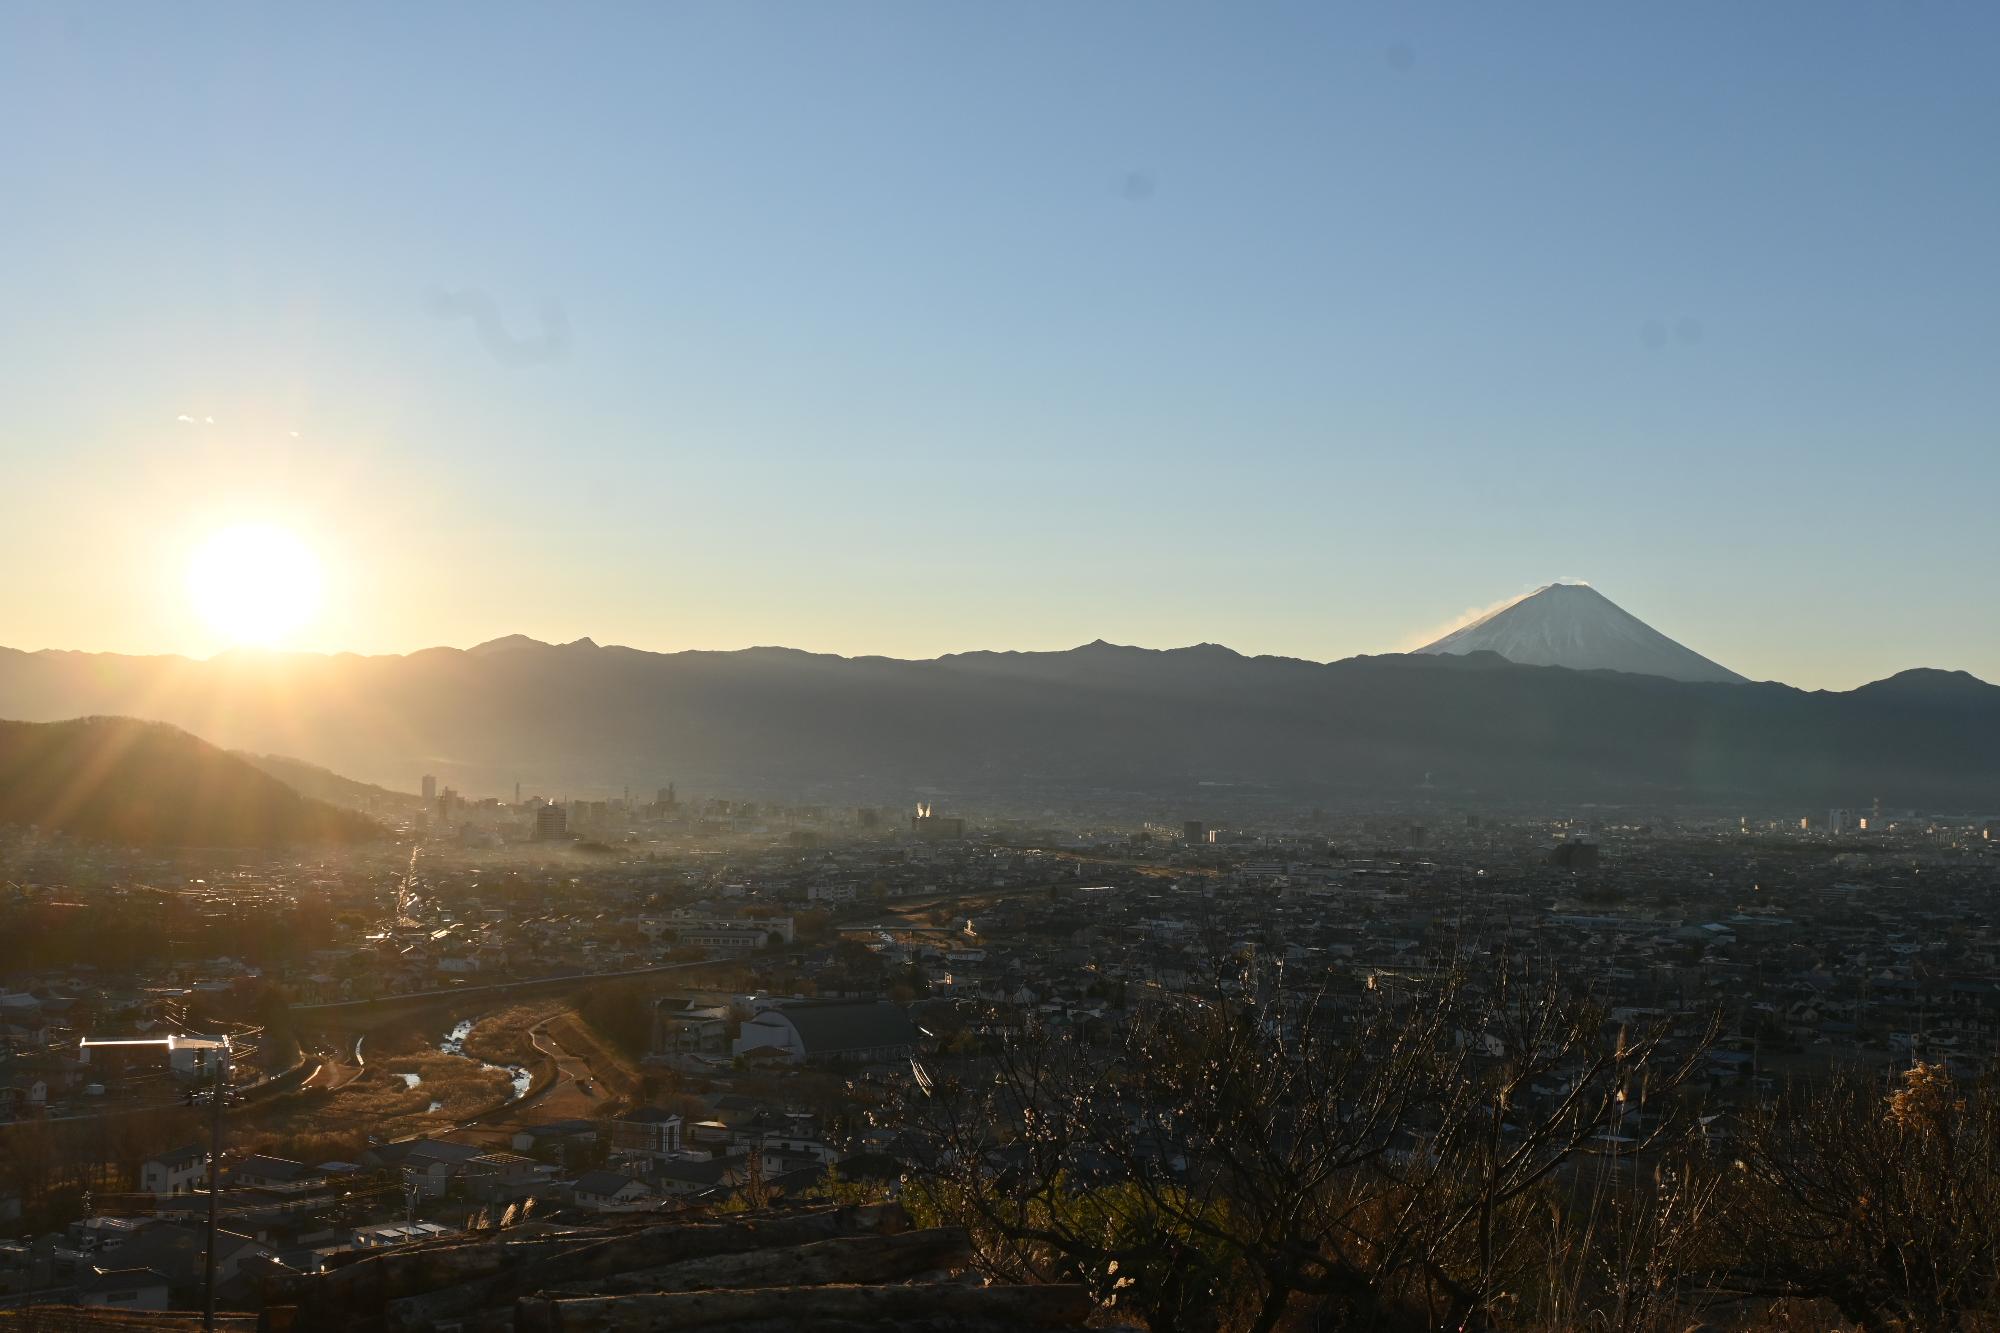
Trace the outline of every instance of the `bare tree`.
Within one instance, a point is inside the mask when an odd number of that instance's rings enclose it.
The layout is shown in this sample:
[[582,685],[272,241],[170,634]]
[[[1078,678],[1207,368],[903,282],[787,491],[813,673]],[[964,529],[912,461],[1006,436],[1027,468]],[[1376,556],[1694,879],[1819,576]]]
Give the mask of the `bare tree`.
[[1502,965],[1483,987],[1457,967],[1418,979],[1378,978],[1347,994],[1291,991],[1269,975],[1219,976],[1201,995],[1164,996],[1104,1048],[1030,1027],[991,1060],[926,1074],[918,1113],[936,1137],[942,1164],[926,1185],[940,1208],[971,1228],[990,1269],[1017,1279],[1087,1281],[1103,1300],[1130,1304],[1157,1329],[1205,1326],[1234,1311],[1252,1333],[1273,1329],[1300,1297],[1379,1326],[1406,1311],[1426,1325],[1474,1326],[1487,1320],[1529,1258],[1527,1219],[1578,1161],[1636,1161],[1686,1127],[1675,1100],[1708,1036],[1668,1060],[1666,1028],[1639,1035],[1607,1031],[1599,1013],[1551,979],[1531,985]]
[[1954,1329],[2000,1309],[2000,1099],[1989,1086],[1962,1086],[1940,1065],[1918,1063],[1887,1089],[1850,1079],[1764,1109],[1750,1127],[1739,1166],[1743,1180],[1735,1215],[1745,1263],[1736,1285],[1744,1293],[1825,1299],[1862,1328]]

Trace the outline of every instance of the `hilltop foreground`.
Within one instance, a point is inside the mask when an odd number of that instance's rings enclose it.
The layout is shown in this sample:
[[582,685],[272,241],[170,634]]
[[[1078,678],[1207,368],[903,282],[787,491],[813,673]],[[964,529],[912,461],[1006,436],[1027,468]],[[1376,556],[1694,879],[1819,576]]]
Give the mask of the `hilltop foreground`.
[[29,825],[90,840],[140,846],[275,846],[298,843],[357,841],[383,835],[374,822],[304,796],[249,764],[169,725],[119,717],[92,717],[52,723],[0,721],[0,824]]

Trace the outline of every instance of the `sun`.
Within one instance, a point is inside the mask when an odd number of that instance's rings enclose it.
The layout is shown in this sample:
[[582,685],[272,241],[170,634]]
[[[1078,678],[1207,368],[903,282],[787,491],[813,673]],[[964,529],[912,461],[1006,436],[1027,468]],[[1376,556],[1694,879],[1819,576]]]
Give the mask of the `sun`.
[[311,549],[293,533],[274,524],[246,523],[215,532],[196,552],[188,568],[187,585],[194,611],[215,631],[235,645],[275,647],[311,621],[318,612],[322,591],[321,565]]

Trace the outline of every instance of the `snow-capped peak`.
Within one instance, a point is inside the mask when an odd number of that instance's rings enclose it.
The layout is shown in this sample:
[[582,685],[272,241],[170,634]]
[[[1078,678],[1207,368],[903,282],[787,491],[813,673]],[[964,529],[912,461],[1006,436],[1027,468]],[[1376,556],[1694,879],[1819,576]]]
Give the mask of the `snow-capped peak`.
[[1670,639],[1623,610],[1586,583],[1549,584],[1417,650],[1426,654],[1462,654],[1487,649],[1520,664],[1608,670],[1659,676],[1682,681],[1743,683],[1745,678]]

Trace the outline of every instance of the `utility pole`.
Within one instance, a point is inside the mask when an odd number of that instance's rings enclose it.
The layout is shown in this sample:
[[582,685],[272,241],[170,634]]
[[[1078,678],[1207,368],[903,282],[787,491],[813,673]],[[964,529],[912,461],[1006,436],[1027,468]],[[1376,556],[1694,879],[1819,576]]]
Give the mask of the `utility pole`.
[[219,1193],[221,1184],[221,1151],[223,1112],[230,1066],[230,1049],[226,1035],[219,1049],[211,1098],[211,1137],[208,1170],[208,1198],[204,1275],[205,1300],[203,1325],[204,1333],[213,1333],[216,1317],[216,1279]]
[[[214,1333],[216,1312],[216,1259],[221,1160],[222,1117],[231,1058],[230,1038],[225,1033],[216,1044],[205,1048],[215,1054],[211,1109],[211,1139],[208,1163],[208,1198],[205,1265],[204,1333]],[[183,1038],[178,1033],[164,1038],[116,1039],[81,1039],[79,1061],[87,1063],[90,1049],[113,1047],[158,1047],[171,1055]]]

